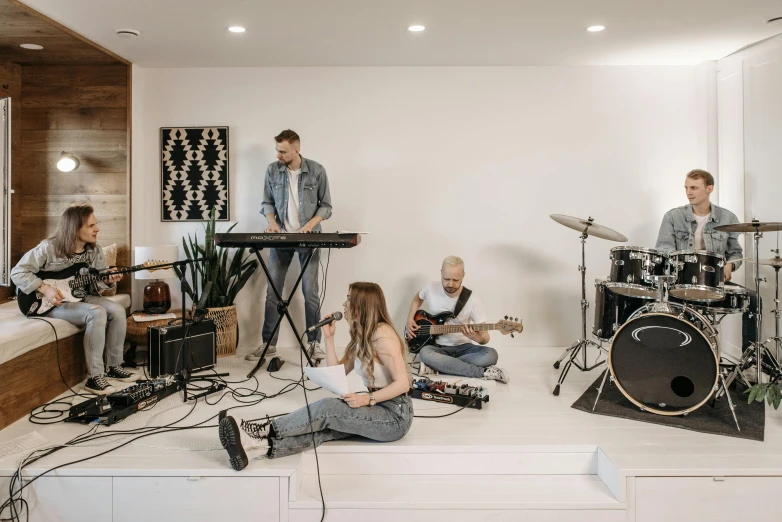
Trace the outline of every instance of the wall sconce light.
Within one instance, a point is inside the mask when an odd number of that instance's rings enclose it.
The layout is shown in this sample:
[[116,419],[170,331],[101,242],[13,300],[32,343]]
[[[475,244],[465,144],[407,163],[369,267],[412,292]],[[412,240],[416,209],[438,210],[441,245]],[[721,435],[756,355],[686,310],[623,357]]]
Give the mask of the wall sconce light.
[[70,172],[74,170],[79,167],[79,162],[77,158],[71,154],[67,153],[63,151],[60,156],[57,162],[57,167],[59,171],[66,172]]

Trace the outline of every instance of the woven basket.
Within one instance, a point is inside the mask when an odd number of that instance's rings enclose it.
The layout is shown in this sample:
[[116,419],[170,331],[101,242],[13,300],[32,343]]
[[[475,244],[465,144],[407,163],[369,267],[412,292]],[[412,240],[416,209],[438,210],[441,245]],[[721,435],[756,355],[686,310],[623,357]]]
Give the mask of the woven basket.
[[218,357],[232,355],[236,353],[237,337],[237,318],[236,305],[232,305],[228,307],[216,308],[208,308],[206,318],[211,319],[215,322],[217,334],[217,353]]

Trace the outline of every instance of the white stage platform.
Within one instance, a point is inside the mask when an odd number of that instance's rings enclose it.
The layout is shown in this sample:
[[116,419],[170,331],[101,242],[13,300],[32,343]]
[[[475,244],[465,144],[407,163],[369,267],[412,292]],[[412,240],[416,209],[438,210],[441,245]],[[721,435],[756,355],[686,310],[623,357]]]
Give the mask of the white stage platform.
[[[572,369],[558,398],[550,394],[560,373],[551,366],[563,348],[518,348],[501,350],[500,363],[512,376],[511,385],[493,384],[490,402],[484,410],[468,409],[442,419],[416,419],[408,436],[393,444],[347,441],[326,444],[318,450],[328,521],[396,521],[419,517],[448,517],[448,521],[653,522],[668,520],[713,521],[742,519],[771,520],[779,517],[774,499],[782,486],[782,413],[768,408],[764,443],[584,413],[569,407],[598,375],[599,369],[585,374]],[[31,506],[30,521],[122,522],[154,519],[177,521],[245,520],[295,522],[320,521],[321,512],[313,452],[277,460],[257,459],[242,473],[233,472],[217,439],[216,427],[154,435],[128,444],[104,456],[57,470],[34,483],[26,494]],[[192,406],[182,405],[180,394],[101,432],[165,425],[182,418]],[[99,453],[130,440],[127,435],[61,451],[25,469],[28,478],[55,466]],[[34,426],[24,419],[0,432],[0,443],[35,430],[51,442],[62,443],[89,429],[81,424]],[[290,411],[305,404],[301,387],[292,392],[251,407],[232,410],[236,417],[253,418]],[[175,426],[185,426],[204,421],[237,402],[227,396],[214,406],[199,402],[193,413]],[[232,372],[231,380],[240,380],[253,365],[239,356],[219,360],[219,370]],[[0,501],[7,499],[8,483],[22,454],[0,460]],[[280,349],[288,360],[278,377],[298,378],[298,355],[293,349]],[[260,391],[273,395],[286,384],[259,370]],[[414,400],[417,415],[439,415],[455,408]],[[311,401],[329,394],[320,390],[309,394]]]

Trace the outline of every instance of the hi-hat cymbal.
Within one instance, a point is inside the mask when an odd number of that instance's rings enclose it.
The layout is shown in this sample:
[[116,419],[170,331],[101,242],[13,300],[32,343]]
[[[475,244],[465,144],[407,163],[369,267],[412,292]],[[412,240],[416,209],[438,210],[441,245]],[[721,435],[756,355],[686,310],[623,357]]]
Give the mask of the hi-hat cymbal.
[[748,223],[743,223],[724,225],[714,227],[715,230],[727,232],[751,233],[756,232],[769,232],[782,230],[782,222],[765,222],[753,221]]
[[591,219],[587,220],[560,214],[553,214],[549,216],[555,221],[567,227],[592,236],[612,241],[623,242],[627,242],[628,238],[618,232],[598,224],[594,223]]

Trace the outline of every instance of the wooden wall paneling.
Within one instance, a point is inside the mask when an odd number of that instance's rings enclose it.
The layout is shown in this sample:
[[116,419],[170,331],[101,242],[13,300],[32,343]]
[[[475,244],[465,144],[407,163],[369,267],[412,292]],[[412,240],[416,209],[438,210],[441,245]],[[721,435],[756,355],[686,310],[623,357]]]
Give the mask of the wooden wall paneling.
[[[0,430],[26,415],[34,408],[48,402],[67,389],[59,373],[57,346],[55,342],[51,342],[0,365],[0,380],[3,384],[2,402],[0,400]],[[83,332],[59,340],[59,359],[64,377],[72,388],[86,377],[86,365],[83,344]]]
[[[93,206],[100,225],[99,243],[104,246],[113,243],[118,244],[118,265],[129,265],[130,225],[128,149],[129,141],[129,67],[124,65],[85,65],[76,67],[46,66],[24,66],[22,72],[22,95],[25,113],[22,123],[22,144],[21,163],[25,172],[23,188],[22,218],[26,233],[21,245],[27,249],[34,247],[40,240],[53,234],[63,211],[71,204],[85,202]],[[56,162],[62,150],[72,153],[79,159],[80,165],[73,173],[63,173],[56,169]],[[132,286],[127,278],[120,285],[120,291],[129,293]]]
[[[22,102],[21,104],[22,80],[21,66],[11,63],[0,63],[0,97],[11,97],[12,111],[12,189],[16,192],[12,197],[11,217],[12,221],[12,234],[11,257],[14,264],[18,261],[23,253],[21,242],[22,221],[21,214],[21,189],[23,180],[19,166],[21,162]],[[12,296],[14,291],[12,287],[0,287],[0,302]]]

